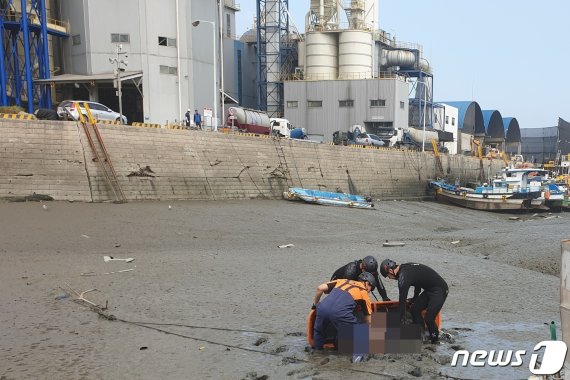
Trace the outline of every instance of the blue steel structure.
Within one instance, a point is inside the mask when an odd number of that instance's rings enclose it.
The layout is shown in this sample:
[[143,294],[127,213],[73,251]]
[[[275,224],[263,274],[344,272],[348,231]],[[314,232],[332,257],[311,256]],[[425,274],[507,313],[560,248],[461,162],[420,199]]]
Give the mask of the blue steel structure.
[[46,0],[8,0],[1,3],[0,16],[0,105],[4,106],[13,105],[22,106],[31,114],[34,110],[34,104],[41,108],[51,108],[51,94],[49,84],[34,84],[35,79],[50,79],[49,63],[48,34],[58,37],[68,37],[67,33],[49,27],[46,9]]
[[294,50],[286,40],[289,34],[289,19],[288,6],[289,0],[257,0],[257,63],[258,97],[257,108],[266,111],[272,117],[282,117],[284,113],[284,99],[283,70],[287,67],[286,63],[290,61]]
[[[412,67],[402,67],[396,71],[410,78],[417,78],[417,84],[420,95],[418,98],[409,98],[409,104],[412,116],[416,114],[413,110],[416,109],[419,116],[417,120],[418,124],[416,125],[414,120],[408,120],[411,124],[421,128],[423,125],[424,118],[426,129],[433,129],[433,108],[439,106],[433,103],[433,74],[422,69],[420,63],[421,52],[417,49],[410,49],[414,54],[416,58]],[[427,96],[424,97],[424,94],[426,83],[430,83],[427,89]],[[425,116],[424,113],[424,107],[425,109]]]

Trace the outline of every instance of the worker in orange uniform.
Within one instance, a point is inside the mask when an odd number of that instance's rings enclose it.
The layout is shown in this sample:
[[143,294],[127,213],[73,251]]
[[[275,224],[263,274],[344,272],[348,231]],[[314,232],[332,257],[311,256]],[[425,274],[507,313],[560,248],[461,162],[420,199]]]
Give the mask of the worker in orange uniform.
[[[359,275],[358,281],[340,279],[318,285],[314,300],[313,308],[316,308],[316,316],[313,335],[314,339],[314,349],[322,350],[326,337],[325,333],[328,327],[332,324],[337,332],[344,328],[348,328],[358,323],[355,314],[355,309],[360,306],[364,315],[365,322],[370,324],[372,311],[371,302],[368,293],[374,290],[376,286],[376,282],[374,276],[370,273],[364,272]],[[323,294],[329,295],[320,302],[319,302]]]

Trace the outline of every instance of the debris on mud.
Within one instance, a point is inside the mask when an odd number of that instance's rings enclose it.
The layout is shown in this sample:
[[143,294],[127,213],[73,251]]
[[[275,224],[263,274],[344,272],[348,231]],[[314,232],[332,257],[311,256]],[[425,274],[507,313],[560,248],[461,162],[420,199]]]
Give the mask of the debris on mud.
[[421,377],[423,374],[423,372],[421,368],[420,367],[416,367],[412,370],[407,373],[415,377]]
[[271,352],[275,354],[276,354],[280,353],[285,352],[289,349],[288,348],[286,345],[282,345],[280,346],[279,346]]
[[268,340],[267,338],[263,337],[262,337],[258,339],[257,340],[254,344],[255,346],[259,346],[267,342]]
[[257,372],[253,371],[251,372],[249,372],[245,375],[247,376],[241,379],[244,380],[265,380],[269,379],[269,376],[267,375],[262,375],[258,376]]
[[296,358],[292,357],[284,357],[282,360],[282,365],[285,365],[297,363],[299,361]]

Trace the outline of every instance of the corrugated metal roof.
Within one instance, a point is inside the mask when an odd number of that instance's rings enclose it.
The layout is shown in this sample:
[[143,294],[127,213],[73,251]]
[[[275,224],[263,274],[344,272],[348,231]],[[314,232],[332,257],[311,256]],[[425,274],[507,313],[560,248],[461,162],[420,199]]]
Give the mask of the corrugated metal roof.
[[505,130],[505,137],[507,143],[516,142],[521,142],[521,136],[519,124],[517,119],[512,117],[503,117],[503,123]]
[[467,133],[475,135],[485,135],[485,128],[481,109],[477,102],[473,101],[440,101],[437,103],[443,103],[454,107],[458,109],[458,115],[459,119],[458,124],[459,129],[461,129],[463,133]]
[[[90,75],[70,74],[64,74],[52,77],[53,78],[35,80],[34,83],[79,83],[102,82],[109,82],[115,80],[115,74],[111,72],[111,73],[94,74]],[[128,80],[142,77],[142,71],[126,71],[121,73],[121,82]]]
[[501,115],[499,111],[495,110],[482,110],[484,126],[486,131],[486,135],[495,138],[503,138],[504,140],[505,134],[503,120]]

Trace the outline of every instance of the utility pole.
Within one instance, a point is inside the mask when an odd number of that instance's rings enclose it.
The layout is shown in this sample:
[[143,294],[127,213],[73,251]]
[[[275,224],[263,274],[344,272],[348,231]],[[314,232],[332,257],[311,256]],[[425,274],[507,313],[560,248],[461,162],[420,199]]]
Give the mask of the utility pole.
[[128,57],[127,52],[122,52],[122,44],[116,44],[116,57],[113,58],[109,58],[109,62],[116,65],[114,72],[116,80],[116,84],[117,92],[119,107],[120,119],[120,123],[123,123],[122,97],[121,71],[125,71],[125,69],[128,64]]

